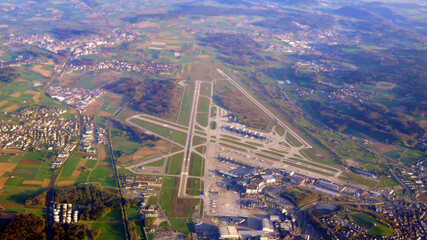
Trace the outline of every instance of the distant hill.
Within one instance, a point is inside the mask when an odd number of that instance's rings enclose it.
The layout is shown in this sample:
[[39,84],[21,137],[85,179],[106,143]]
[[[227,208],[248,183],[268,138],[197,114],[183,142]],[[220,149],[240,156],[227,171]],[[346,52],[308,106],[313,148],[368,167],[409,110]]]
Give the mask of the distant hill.
[[288,5],[318,5],[320,2],[317,0],[274,0],[274,2],[282,3]]
[[382,18],[377,14],[361,7],[345,6],[347,7],[343,7],[336,10],[335,13],[339,15],[353,18],[358,19],[364,19],[362,20],[371,19],[375,19],[377,20]]

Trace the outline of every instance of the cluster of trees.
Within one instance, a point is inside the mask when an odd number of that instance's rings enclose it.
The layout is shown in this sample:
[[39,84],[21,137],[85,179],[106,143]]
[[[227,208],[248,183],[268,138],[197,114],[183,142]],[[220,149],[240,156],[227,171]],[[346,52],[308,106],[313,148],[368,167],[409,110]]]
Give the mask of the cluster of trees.
[[29,239],[46,240],[45,223],[44,219],[36,215],[32,214],[17,214],[15,218],[12,221],[0,235],[0,239],[6,240]]
[[130,126],[114,119],[110,118],[109,117],[109,121],[116,127],[125,131],[129,132],[138,139],[138,142],[144,145],[150,146],[154,145],[154,142],[156,142],[160,140],[160,137],[158,137],[154,135],[146,134],[136,127]]
[[[83,220],[95,220],[103,217],[112,210],[120,210],[121,198],[119,192],[115,190],[104,188],[96,184],[89,185],[85,184],[77,187],[74,186],[65,188],[60,188],[55,191],[56,196],[55,198],[57,202],[62,203],[71,203],[74,205],[83,205],[87,207],[81,209],[80,214],[80,218]],[[125,199],[125,205],[128,207],[132,205],[136,205],[138,201],[129,199]]]
[[[344,79],[348,82],[361,83],[368,83],[384,81],[396,83],[402,88],[399,93],[404,97],[416,97],[417,101],[413,102],[416,105],[426,104],[426,97],[425,92],[427,92],[427,68],[425,67],[427,64],[427,50],[409,49],[391,49],[386,51],[367,52],[363,52],[346,55],[345,57],[352,60],[355,64],[366,67],[354,73],[343,73],[343,75],[339,75],[337,76]],[[425,101],[420,103],[418,101]]]
[[61,28],[55,28],[51,30],[52,34],[54,34],[57,39],[63,40],[74,37],[84,35],[89,35],[95,33],[95,31],[94,30],[86,29],[79,29]]
[[47,191],[43,191],[43,192],[38,195],[37,195],[34,197],[30,198],[25,201],[25,205],[28,207],[29,206],[45,206],[46,204]]
[[415,146],[418,142],[417,140],[425,134],[425,130],[420,125],[415,122],[408,120],[404,114],[391,111],[383,106],[374,104],[354,103],[347,104],[348,111],[338,110],[329,106],[322,102],[316,101],[310,101],[310,102],[318,116],[322,121],[330,127],[340,132],[349,127],[353,128],[370,135],[372,134],[391,143],[401,141],[408,146]]
[[[89,228],[85,225],[70,224],[54,223],[52,227],[52,230],[53,240],[78,240],[85,239],[86,237],[86,233],[88,229]],[[94,236],[95,236],[100,234],[100,230],[91,230],[90,232],[94,231],[94,234],[90,234]],[[97,239],[95,238],[90,238],[93,239]]]
[[299,187],[292,187],[282,191],[280,195],[284,198],[288,199],[291,202],[298,207],[300,207],[306,204],[314,201],[318,198],[318,194],[315,192],[311,190]]
[[[0,235],[0,239],[5,240],[24,240],[26,239],[43,240],[47,239],[46,230],[45,220],[42,218],[34,214],[17,214],[12,221]],[[90,239],[94,240],[101,234],[101,230],[97,229],[93,230],[88,230],[88,225],[74,224],[70,224],[54,223],[52,227],[52,232],[53,240],[77,240],[86,239],[87,230],[89,231]]]
[[[81,184],[83,185],[63,188],[59,188],[55,190],[55,198],[58,203],[70,203],[74,205],[85,206],[80,209],[80,219],[85,220],[96,220],[103,217],[112,210],[120,210],[120,205],[122,200],[118,191],[116,190],[104,188],[97,184]],[[44,192],[32,198],[28,199],[26,202],[27,205],[45,205],[45,201],[47,192]],[[124,199],[126,207],[135,206],[138,204],[139,200]]]
[[72,64],[76,66],[82,66],[84,65],[88,66],[95,65],[98,61],[96,59],[88,58],[77,58],[79,59],[75,59],[71,61]]
[[111,91],[125,96],[129,96],[129,106],[135,110],[156,115],[162,117],[169,118],[177,113],[177,107],[178,103],[173,100],[176,94],[176,83],[170,79],[163,80],[157,79],[142,81],[130,78],[123,78],[118,81],[109,84],[103,87]]
[[0,68],[0,84],[6,84],[10,83],[21,76],[21,75],[17,69],[11,67],[7,67],[5,68]]
[[215,33],[199,39],[202,43],[206,45],[217,49],[223,55],[223,59],[229,63],[233,65],[242,66],[247,66],[253,63],[262,61],[262,59],[258,52],[261,47],[261,45],[256,42],[248,36],[237,34],[233,34]]

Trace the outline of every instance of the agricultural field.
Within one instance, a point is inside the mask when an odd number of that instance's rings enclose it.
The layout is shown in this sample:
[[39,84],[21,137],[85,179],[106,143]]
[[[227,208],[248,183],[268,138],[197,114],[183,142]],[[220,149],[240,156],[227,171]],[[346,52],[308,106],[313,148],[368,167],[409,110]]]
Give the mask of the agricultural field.
[[192,153],[190,160],[190,168],[189,172],[190,176],[202,176],[204,175],[204,171],[205,159],[199,155],[195,153]]
[[88,160],[86,158],[74,155],[69,158],[62,167],[61,174],[57,182],[58,186],[66,186],[77,185],[77,184],[82,182],[86,182],[86,178],[85,178],[89,172],[89,170],[85,167]]

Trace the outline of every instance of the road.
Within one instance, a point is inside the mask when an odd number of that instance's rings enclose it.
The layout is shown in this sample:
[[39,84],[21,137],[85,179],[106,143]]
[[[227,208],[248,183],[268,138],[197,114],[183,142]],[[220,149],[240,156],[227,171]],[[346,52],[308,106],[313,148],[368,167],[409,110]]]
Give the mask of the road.
[[302,145],[299,149],[306,148],[313,148],[308,143],[285,124],[265,107],[253,97],[243,88],[227,75],[221,70],[219,69],[215,69],[224,77],[235,87],[241,92],[259,108],[278,124],[286,130],[301,143],[302,143]]

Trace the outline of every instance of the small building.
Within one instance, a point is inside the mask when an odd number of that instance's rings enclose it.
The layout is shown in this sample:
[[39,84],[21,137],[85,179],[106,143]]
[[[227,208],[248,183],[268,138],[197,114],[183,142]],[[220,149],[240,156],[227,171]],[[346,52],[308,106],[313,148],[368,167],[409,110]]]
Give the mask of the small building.
[[258,189],[257,186],[250,184],[251,185],[247,185],[246,188],[246,193],[249,194],[256,194],[258,193]]
[[276,178],[274,176],[270,175],[263,175],[262,177],[262,181],[263,180],[265,184],[272,184],[276,182]]
[[239,233],[238,232],[236,227],[234,226],[220,226],[219,229],[220,235],[220,239],[239,239],[240,237]]
[[272,221],[266,218],[265,217],[262,221],[262,231],[266,233],[270,233],[274,232],[274,229]]

